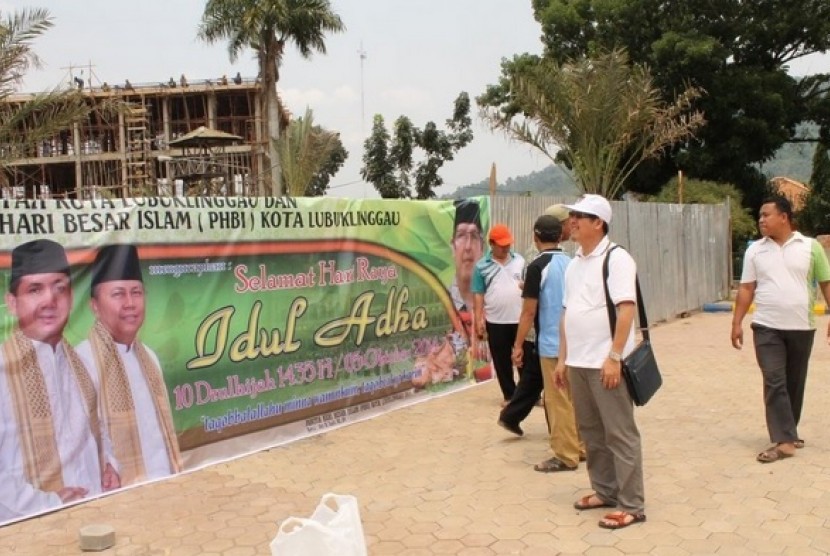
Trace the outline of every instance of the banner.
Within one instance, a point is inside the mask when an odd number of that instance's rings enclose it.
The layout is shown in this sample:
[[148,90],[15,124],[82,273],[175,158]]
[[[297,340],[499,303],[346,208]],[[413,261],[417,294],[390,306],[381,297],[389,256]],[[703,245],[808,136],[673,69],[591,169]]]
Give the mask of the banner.
[[472,301],[469,285],[473,264],[484,252],[489,207],[487,197],[456,201],[356,200],[321,198],[230,198],[149,198],[85,201],[67,200],[0,200],[0,274],[6,287],[0,323],[0,521],[7,523],[114,490],[273,446],[489,378],[491,372],[470,333]]

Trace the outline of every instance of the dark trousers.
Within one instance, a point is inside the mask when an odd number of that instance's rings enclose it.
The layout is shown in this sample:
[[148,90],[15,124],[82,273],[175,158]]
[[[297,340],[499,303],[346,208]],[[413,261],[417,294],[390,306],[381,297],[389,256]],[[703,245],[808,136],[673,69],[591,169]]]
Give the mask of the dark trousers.
[[500,420],[510,424],[518,424],[526,418],[537,402],[543,389],[543,379],[539,356],[534,342],[523,341],[523,363],[518,384],[514,394],[507,406],[503,408],[500,414]]
[[771,443],[793,442],[798,439],[797,427],[801,415],[809,360],[815,332],[814,330],[779,330],[756,324],[752,324],[753,335],[756,358],[763,375],[763,387],[767,426]]
[[518,323],[501,324],[485,322],[492,361],[504,400],[510,400],[514,393],[516,385],[511,355],[517,332]]

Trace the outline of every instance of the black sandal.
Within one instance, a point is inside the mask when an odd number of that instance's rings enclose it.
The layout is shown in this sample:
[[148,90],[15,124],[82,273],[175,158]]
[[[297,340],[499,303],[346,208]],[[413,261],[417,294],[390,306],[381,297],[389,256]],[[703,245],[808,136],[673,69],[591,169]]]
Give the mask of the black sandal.
[[534,465],[534,470],[537,471],[546,473],[550,472],[571,471],[575,471],[579,466],[569,466],[555,456],[539,464]]

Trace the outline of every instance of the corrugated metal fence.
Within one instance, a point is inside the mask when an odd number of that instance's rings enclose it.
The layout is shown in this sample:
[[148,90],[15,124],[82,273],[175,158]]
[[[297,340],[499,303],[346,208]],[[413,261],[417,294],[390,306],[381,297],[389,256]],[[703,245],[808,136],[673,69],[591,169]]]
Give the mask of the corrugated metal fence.
[[[614,201],[612,205],[613,215],[610,236],[613,241],[627,248],[637,262],[639,277],[650,323],[673,318],[685,312],[698,310],[706,303],[727,299],[731,285],[731,240],[728,204],[716,205],[691,205]],[[532,250],[532,224],[547,206],[556,203],[573,203],[575,198],[546,196],[524,197],[503,197],[495,196],[492,205],[492,221],[507,223],[513,231],[516,251],[525,254]],[[566,246],[572,253],[575,246]]]

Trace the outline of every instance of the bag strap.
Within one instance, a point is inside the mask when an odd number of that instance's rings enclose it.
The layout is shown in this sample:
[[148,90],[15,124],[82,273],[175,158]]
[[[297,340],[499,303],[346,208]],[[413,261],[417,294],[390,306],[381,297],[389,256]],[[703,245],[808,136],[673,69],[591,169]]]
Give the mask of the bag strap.
[[[609,318],[612,341],[616,330],[616,310],[610,295],[607,281],[609,276],[609,258],[612,251],[621,246],[615,245],[608,249],[604,258],[603,265],[603,283],[606,302],[606,306]],[[647,318],[638,277],[635,274],[635,279],[638,313],[638,319],[643,340],[650,341]]]

